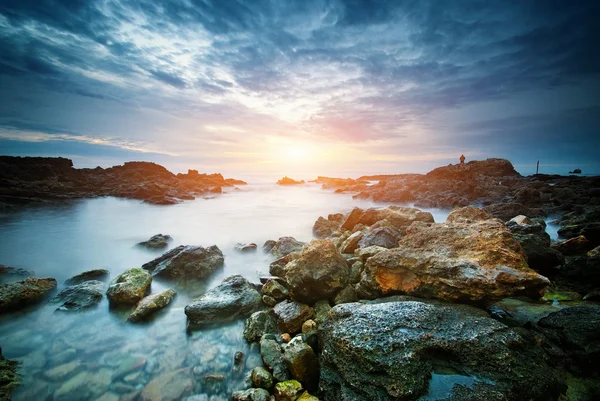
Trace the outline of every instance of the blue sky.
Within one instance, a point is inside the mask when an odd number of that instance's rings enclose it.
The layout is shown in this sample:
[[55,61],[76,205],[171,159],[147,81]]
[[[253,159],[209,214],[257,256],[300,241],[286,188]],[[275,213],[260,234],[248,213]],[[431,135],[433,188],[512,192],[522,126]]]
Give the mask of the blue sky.
[[541,159],[542,171],[564,173],[577,167],[589,173],[600,173],[600,94],[600,1],[377,1],[175,0],[171,1],[79,0],[0,0],[0,154],[70,156],[78,167],[108,166],[128,160],[152,160],[178,171],[189,167],[209,172],[294,174],[298,175],[421,172],[455,161],[462,152],[469,160],[500,156],[511,160],[523,174],[532,173],[536,161]]

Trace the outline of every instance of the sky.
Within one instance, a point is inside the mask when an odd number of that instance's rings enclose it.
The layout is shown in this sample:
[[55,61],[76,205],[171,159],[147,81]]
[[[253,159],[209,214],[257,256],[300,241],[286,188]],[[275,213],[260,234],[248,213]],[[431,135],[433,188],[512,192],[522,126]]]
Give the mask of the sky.
[[420,1],[350,0],[101,0],[0,0],[0,154],[70,157],[77,167],[111,166],[130,160],[155,161],[177,172],[189,168],[232,175],[255,174],[290,175],[308,179],[318,175],[356,176],[374,173],[425,172],[438,166],[457,162],[462,153],[470,160],[498,157],[510,159],[521,174],[532,174],[539,159],[541,172],[563,174],[578,167],[585,173],[600,174],[600,1],[532,0],[424,0]]

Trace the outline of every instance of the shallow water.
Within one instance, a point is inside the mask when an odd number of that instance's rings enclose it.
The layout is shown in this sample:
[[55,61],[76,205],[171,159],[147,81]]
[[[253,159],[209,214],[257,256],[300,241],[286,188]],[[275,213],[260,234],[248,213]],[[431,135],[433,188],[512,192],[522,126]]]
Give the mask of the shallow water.
[[[223,327],[186,334],[186,321],[183,308],[193,298],[218,284],[223,278],[238,273],[256,282],[260,275],[267,273],[271,257],[259,250],[255,253],[238,253],[233,248],[237,242],[255,242],[260,246],[268,239],[291,236],[306,242],[312,238],[312,226],[317,218],[331,213],[346,212],[356,205],[364,208],[384,205],[322,190],[315,184],[290,187],[258,184],[245,186],[214,197],[168,206],[147,205],[134,200],[111,198],[86,199],[27,209],[15,214],[0,216],[0,263],[34,271],[37,277],[56,277],[61,290],[67,278],[90,269],[108,269],[113,277],[130,267],[140,266],[158,256],[165,250],[151,251],[134,245],[157,233],[170,234],[174,239],[169,248],[179,245],[218,245],[225,255],[225,267],[205,284],[182,287],[172,282],[155,279],[152,284],[152,293],[172,286],[178,293],[173,303],[148,324],[136,325],[126,322],[127,313],[110,310],[106,298],[94,310],[77,313],[53,312],[57,305],[46,304],[18,313],[0,317],[0,342],[4,356],[21,361],[22,386],[15,392],[13,400],[95,400],[102,396],[107,400],[128,399],[154,379],[164,388],[186,390],[173,398],[193,394],[207,394],[229,399],[232,391],[245,387],[244,375],[261,362],[256,346],[247,345],[242,335],[242,321]],[[233,359],[237,351],[245,353],[245,362],[240,370],[234,368]],[[430,210],[437,221],[444,221],[448,211]]]

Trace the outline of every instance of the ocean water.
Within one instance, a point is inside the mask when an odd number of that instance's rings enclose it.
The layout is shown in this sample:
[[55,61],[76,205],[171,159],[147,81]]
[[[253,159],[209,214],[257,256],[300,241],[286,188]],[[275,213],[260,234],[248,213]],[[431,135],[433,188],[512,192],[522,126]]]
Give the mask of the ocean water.
[[[33,271],[37,277],[55,277],[59,283],[58,290],[64,288],[64,280],[89,269],[108,269],[112,278],[129,268],[139,266],[162,254],[165,250],[151,251],[134,245],[157,233],[170,234],[174,239],[169,248],[181,245],[217,245],[225,254],[225,267],[205,283],[186,284],[154,279],[150,291],[157,292],[170,287],[178,292],[175,300],[149,323],[135,325],[126,321],[127,311],[111,310],[106,298],[93,310],[74,313],[55,312],[57,305],[45,303],[20,312],[0,317],[0,344],[5,357],[18,360],[23,384],[16,390],[13,400],[128,400],[145,387],[175,392],[169,395],[174,400],[192,394],[207,394],[215,400],[229,399],[232,391],[245,388],[246,373],[261,363],[256,345],[248,345],[242,336],[243,322],[187,333],[184,307],[194,298],[220,283],[223,278],[233,274],[241,274],[253,281],[267,273],[272,257],[260,250],[266,240],[289,235],[306,242],[312,238],[312,226],[319,216],[351,210],[355,205],[364,208],[386,205],[363,200],[353,200],[349,194],[335,194],[315,184],[287,187],[261,183],[230,190],[226,193],[168,206],[149,205],[134,200],[107,198],[76,200],[54,205],[32,207],[14,214],[0,216],[0,263]],[[241,253],[233,250],[237,242],[254,242],[260,246],[256,253]],[[444,221],[449,211],[431,210],[437,221]],[[245,354],[242,366],[233,365],[236,351]]]

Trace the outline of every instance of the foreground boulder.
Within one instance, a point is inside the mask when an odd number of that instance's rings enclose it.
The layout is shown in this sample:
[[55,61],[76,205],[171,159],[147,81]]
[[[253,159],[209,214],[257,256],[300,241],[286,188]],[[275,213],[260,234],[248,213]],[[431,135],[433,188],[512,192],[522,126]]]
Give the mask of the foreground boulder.
[[185,312],[191,325],[198,326],[219,323],[249,316],[254,312],[262,308],[262,299],[260,294],[253,285],[240,275],[234,275],[227,278],[219,285],[194,301],[185,307]]
[[0,285],[0,313],[2,313],[19,310],[29,305],[40,302],[49,292],[56,288],[58,282],[53,278],[35,278],[31,277],[24,280]]
[[122,304],[129,305],[134,304],[143,298],[150,286],[152,281],[152,276],[147,272],[140,268],[131,268],[122,273],[110,282],[107,292],[107,296],[110,302],[116,304]]
[[322,345],[320,387],[325,401],[342,400],[416,400],[423,396],[431,396],[427,399],[471,400],[482,399],[515,400],[555,400],[565,389],[562,376],[547,364],[545,352],[529,338],[490,318],[480,310],[466,306],[398,297],[365,304],[356,303],[339,305],[331,310],[328,318],[319,330]]
[[470,223],[461,222],[461,214],[471,215],[470,207],[453,211],[449,216],[447,222],[438,224],[413,224],[399,243],[399,247],[379,252],[367,260],[357,290],[364,297],[371,298],[398,293],[455,301],[487,302],[518,295],[539,297],[550,281],[529,268],[523,250],[507,230],[503,223],[495,219],[480,220]]
[[175,248],[150,262],[143,265],[142,268],[151,271],[154,276],[161,276],[174,278],[178,277],[189,278],[204,279],[210,276],[214,271],[223,266],[224,262],[224,258],[222,252],[216,245],[206,248],[199,246],[180,246]]
[[349,268],[345,259],[330,240],[324,239],[315,239],[303,247],[301,255],[287,264],[284,269],[285,278],[288,284],[292,299],[305,303],[312,304],[322,299],[331,299],[348,284]]
[[137,245],[153,249],[158,249],[167,247],[170,241],[172,241],[172,237],[168,235],[159,234],[152,236],[149,240],[138,243]]
[[160,293],[150,295],[142,299],[134,311],[129,317],[128,320],[132,322],[138,322],[146,319],[161,309],[169,305],[177,293],[173,289],[168,289]]
[[54,297],[52,301],[62,304],[56,309],[59,311],[76,311],[89,309],[97,305],[103,299],[104,282],[92,280],[75,285],[67,287]]

